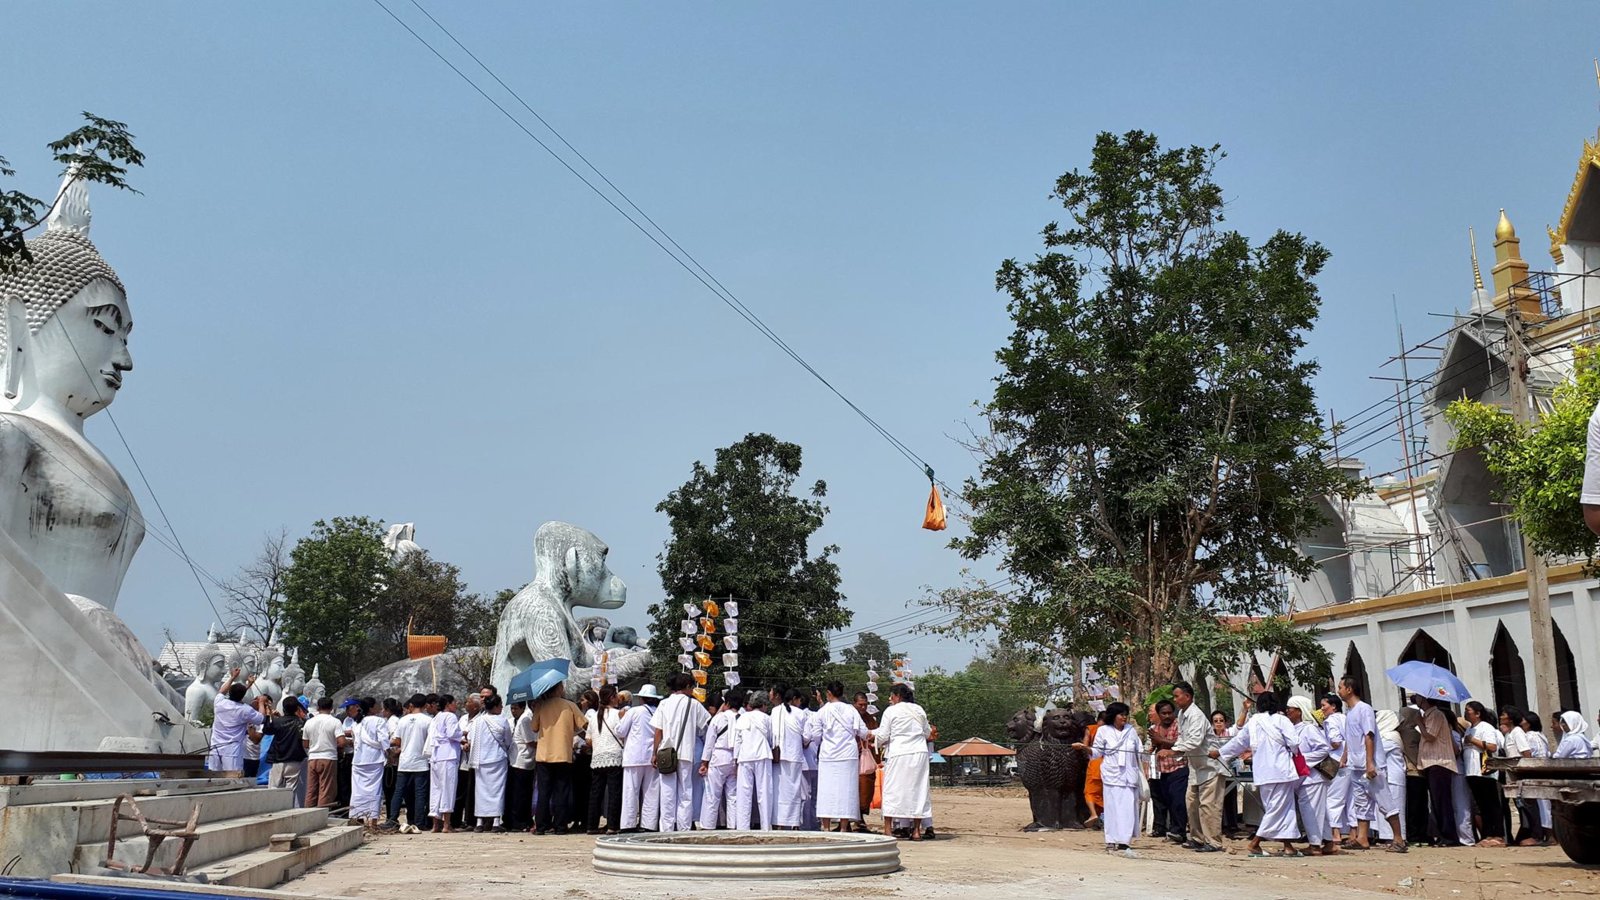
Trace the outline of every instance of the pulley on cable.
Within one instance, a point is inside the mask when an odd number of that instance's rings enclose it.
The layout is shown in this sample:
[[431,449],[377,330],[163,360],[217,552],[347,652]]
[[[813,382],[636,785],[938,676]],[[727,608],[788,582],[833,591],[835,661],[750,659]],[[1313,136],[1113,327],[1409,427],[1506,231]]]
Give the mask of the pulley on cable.
[[946,512],[936,484],[934,471],[931,466],[925,466],[925,472],[930,481],[930,494],[928,499],[922,528],[931,531],[941,531],[946,529]]

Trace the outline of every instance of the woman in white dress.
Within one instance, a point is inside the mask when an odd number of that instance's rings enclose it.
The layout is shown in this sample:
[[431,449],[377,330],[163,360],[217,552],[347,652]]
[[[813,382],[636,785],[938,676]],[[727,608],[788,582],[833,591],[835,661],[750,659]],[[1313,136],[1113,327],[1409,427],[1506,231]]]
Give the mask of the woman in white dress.
[[931,818],[928,740],[933,731],[924,710],[915,703],[912,689],[904,684],[894,684],[890,694],[890,702],[874,735],[876,743],[883,751],[884,764],[882,813],[885,834],[892,834],[897,826],[896,819],[911,829],[911,840],[922,841],[924,820]]
[[1593,747],[1587,736],[1587,723],[1579,712],[1573,711],[1563,711],[1557,719],[1557,730],[1560,735],[1556,749],[1551,757],[1556,759],[1571,758],[1590,758],[1593,754]]
[[860,747],[862,742],[870,733],[855,707],[843,701],[844,689],[841,681],[835,680],[826,685],[828,702],[806,722],[807,740],[819,742],[817,812],[823,831],[850,830],[846,823],[859,821],[860,809],[858,800]]
[[1092,745],[1074,744],[1077,749],[1090,749],[1092,759],[1101,759],[1100,773],[1103,789],[1104,809],[1102,816],[1107,853],[1119,851],[1132,855],[1130,844],[1138,825],[1138,809],[1143,759],[1143,743],[1137,731],[1128,721],[1129,707],[1123,702],[1114,702],[1107,707],[1103,715],[1103,724],[1097,729]]
[[1307,852],[1313,855],[1331,855],[1341,852],[1331,838],[1327,812],[1327,794],[1331,780],[1315,767],[1330,756],[1332,748],[1323,727],[1315,717],[1312,701],[1308,697],[1294,696],[1289,699],[1285,714],[1294,725],[1299,736],[1299,748],[1307,764],[1313,770],[1296,785],[1296,800],[1308,847]]
[[[1531,840],[1534,845],[1548,845],[1551,841],[1552,815],[1551,801],[1545,799],[1521,801],[1520,805],[1526,808],[1527,821],[1524,827],[1530,832],[1525,840]],[[1543,731],[1542,719],[1536,712],[1528,711],[1523,714],[1520,725],[1525,734],[1532,758],[1547,759],[1551,754],[1551,747]],[[1533,818],[1537,818],[1537,828],[1533,828]],[[1519,845],[1528,846],[1523,840],[1518,840]]]
[[1296,817],[1296,787],[1303,782],[1293,763],[1293,755],[1299,746],[1299,735],[1288,718],[1281,713],[1280,701],[1272,691],[1259,693],[1255,701],[1256,713],[1250,717],[1238,734],[1219,751],[1210,751],[1213,758],[1235,759],[1248,750],[1252,752],[1251,764],[1253,779],[1264,809],[1262,820],[1249,845],[1249,854],[1255,858],[1270,855],[1261,849],[1262,840],[1275,840],[1283,842],[1283,856],[1302,856],[1292,843],[1303,836]]
[[352,785],[349,818],[355,821],[369,821],[375,826],[381,813],[383,779],[387,752],[391,741],[390,726],[391,710],[386,706],[377,714],[363,700],[360,706],[362,717],[353,730]]
[[498,834],[507,831],[503,821],[506,784],[510,759],[515,750],[512,737],[512,726],[502,714],[502,700],[497,696],[491,696],[485,703],[484,710],[471,720],[468,756],[476,773],[473,784],[474,802],[472,813],[478,820],[475,830],[480,833],[491,829]]

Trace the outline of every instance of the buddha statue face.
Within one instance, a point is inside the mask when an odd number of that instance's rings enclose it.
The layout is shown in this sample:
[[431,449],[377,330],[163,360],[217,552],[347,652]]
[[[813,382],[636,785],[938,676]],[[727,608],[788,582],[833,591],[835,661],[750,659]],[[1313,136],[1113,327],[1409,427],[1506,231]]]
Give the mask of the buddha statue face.
[[127,341],[133,324],[125,295],[117,286],[104,279],[94,279],[53,313],[31,337],[28,354],[30,367],[21,407],[41,406],[64,410],[78,422],[111,404],[122,385],[124,374],[134,367]]
[[220,650],[214,650],[201,657],[199,666],[200,674],[199,678],[203,683],[214,686],[220,683],[226,672],[226,658]]

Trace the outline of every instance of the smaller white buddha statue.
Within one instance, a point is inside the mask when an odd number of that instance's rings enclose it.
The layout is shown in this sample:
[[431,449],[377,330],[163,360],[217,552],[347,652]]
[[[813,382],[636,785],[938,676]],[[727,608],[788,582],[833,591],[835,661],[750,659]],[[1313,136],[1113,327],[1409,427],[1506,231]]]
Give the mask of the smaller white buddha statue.
[[285,659],[280,649],[267,646],[258,657],[258,676],[246,698],[250,699],[263,696],[268,698],[274,708],[278,708],[284,695],[282,684],[285,673]]
[[227,671],[227,656],[216,643],[216,636],[213,631],[208,637],[208,642],[200,651],[195,658],[196,677],[186,690],[184,700],[185,718],[196,724],[202,723],[204,712],[213,708],[220,683]]
[[320,678],[320,664],[316,664],[313,669],[312,676],[305,682],[303,694],[314,703],[321,698],[328,695],[326,686]]
[[291,652],[290,660],[282,670],[281,680],[282,696],[287,697],[292,696],[297,698],[303,695],[306,685],[306,675],[300,664],[298,651],[297,649]]

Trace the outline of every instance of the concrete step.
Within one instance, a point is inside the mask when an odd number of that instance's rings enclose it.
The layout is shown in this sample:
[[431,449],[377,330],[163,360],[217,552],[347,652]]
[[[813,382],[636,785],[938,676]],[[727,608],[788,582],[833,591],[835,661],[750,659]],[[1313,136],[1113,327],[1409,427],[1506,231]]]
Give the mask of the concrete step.
[[364,836],[362,826],[332,825],[301,836],[306,839],[306,846],[286,852],[275,852],[265,849],[265,840],[261,848],[222,859],[202,867],[190,867],[190,874],[205,874],[210,884],[259,889],[270,888],[299,876],[312,868],[360,846]]
[[[186,870],[190,871],[213,861],[266,847],[272,834],[287,832],[302,834],[327,827],[328,811],[324,808],[279,810],[206,823],[196,829],[197,837],[186,861]],[[91,871],[105,863],[106,841],[79,843],[74,854],[74,871]],[[115,858],[131,865],[142,865],[148,848],[148,839],[141,835],[122,839],[120,831]],[[180,841],[168,838],[161,845],[153,865],[169,868],[177,857]],[[137,829],[137,824],[124,822],[123,826]]]
[[[193,807],[199,804],[201,824],[293,809],[293,791],[289,789],[254,788],[206,793],[191,793],[134,798],[141,813],[150,819],[186,822]],[[97,800],[79,805],[77,843],[105,842],[109,835],[115,800]],[[123,821],[118,833],[132,833],[137,831],[137,822]],[[130,814],[125,804],[122,812]]]
[[137,798],[221,791],[253,786],[254,779],[199,778],[189,779],[151,779],[51,780],[35,781],[29,784],[0,786],[0,807],[76,802],[85,803],[97,800],[109,800],[124,792]]

